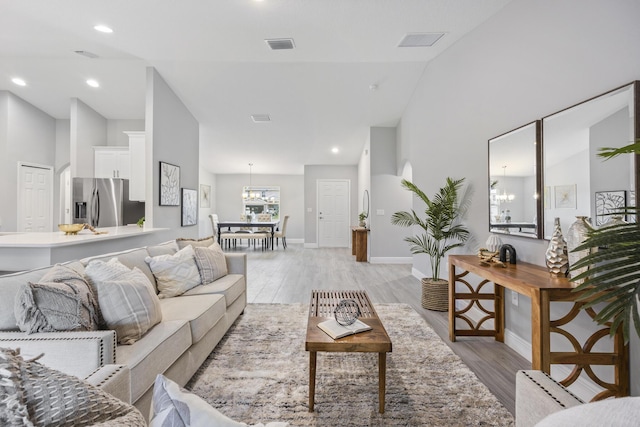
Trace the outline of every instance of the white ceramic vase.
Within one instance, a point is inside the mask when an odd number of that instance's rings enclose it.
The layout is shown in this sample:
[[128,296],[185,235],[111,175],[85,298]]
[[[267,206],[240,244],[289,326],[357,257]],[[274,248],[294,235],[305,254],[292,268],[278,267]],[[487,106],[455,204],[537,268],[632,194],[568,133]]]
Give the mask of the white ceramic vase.
[[493,234],[491,234],[487,240],[486,242],[487,250],[491,252],[497,252],[502,244],[502,240],[497,235]]

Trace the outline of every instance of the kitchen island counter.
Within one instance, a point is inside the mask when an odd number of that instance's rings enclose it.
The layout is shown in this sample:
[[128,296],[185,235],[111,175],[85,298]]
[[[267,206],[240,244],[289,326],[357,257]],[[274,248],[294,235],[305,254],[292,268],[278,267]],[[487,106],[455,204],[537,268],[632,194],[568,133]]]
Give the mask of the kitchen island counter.
[[8,232],[0,233],[0,271],[19,271],[47,266],[57,263],[118,251],[159,243],[170,238],[167,228],[149,228],[130,225],[128,226],[98,228],[97,231],[107,233],[103,234],[95,234],[89,230],[83,230],[76,235],[66,235],[62,231],[46,232]]

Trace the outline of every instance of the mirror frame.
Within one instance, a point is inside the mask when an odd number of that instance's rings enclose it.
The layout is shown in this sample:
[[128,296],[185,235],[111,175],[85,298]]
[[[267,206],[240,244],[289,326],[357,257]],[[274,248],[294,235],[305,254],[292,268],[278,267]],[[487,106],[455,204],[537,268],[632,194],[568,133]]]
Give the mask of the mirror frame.
[[[541,190],[544,185],[544,173],[545,169],[544,160],[544,151],[545,147],[544,134],[544,120],[549,119],[556,115],[571,109],[582,105],[630,86],[632,86],[633,98],[633,141],[637,141],[640,136],[640,116],[639,112],[640,106],[640,81],[636,80],[592,97],[583,101],[562,109],[546,116],[540,120],[542,127],[542,141],[540,153],[540,163],[541,167],[540,172]],[[634,191],[640,190],[640,154],[634,154],[634,161],[633,172],[635,176],[633,181],[635,186]],[[541,209],[541,214],[539,218],[541,239],[547,240],[544,236],[544,211]],[[541,191],[539,201],[540,202],[544,196]],[[542,203],[539,203],[541,208]]]
[[491,142],[497,139],[519,131],[526,127],[533,125],[535,126],[535,137],[536,141],[535,156],[535,191],[537,195],[535,206],[536,221],[535,222],[536,232],[530,235],[520,234],[513,234],[497,232],[492,229],[491,213],[490,188],[488,198],[489,202],[488,207],[489,217],[488,226],[490,233],[499,235],[506,234],[515,237],[522,237],[532,239],[542,239],[542,181],[542,124],[541,120],[535,120],[489,139],[487,144],[488,156],[488,181],[490,186],[491,174]]
[[367,219],[369,215],[370,205],[369,193],[367,189],[365,189],[363,193],[363,212],[365,212]]

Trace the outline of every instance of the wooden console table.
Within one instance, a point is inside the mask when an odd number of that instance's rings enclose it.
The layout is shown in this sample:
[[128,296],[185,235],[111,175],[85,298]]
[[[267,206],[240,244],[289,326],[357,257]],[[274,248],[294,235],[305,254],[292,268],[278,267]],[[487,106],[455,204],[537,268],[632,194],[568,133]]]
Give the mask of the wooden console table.
[[352,234],[352,255],[356,255],[356,262],[367,262],[367,236],[369,229],[365,227],[355,226],[351,226]]
[[[572,292],[574,285],[565,278],[552,275],[543,267],[527,263],[507,264],[506,268],[482,265],[476,255],[449,255],[449,339],[454,342],[458,336],[494,336],[496,341],[504,342],[504,287],[531,298],[532,356],[532,368],[550,374],[552,364],[576,365],[570,375],[561,382],[565,387],[575,382],[584,370],[590,379],[604,390],[597,394],[592,400],[600,400],[610,397],[620,397],[629,395],[629,351],[619,330],[614,338],[611,352],[592,351],[593,346],[601,339],[608,337],[609,326],[600,326],[594,321],[593,325],[597,330],[582,344],[564,327],[578,315],[584,302],[576,302],[581,293]],[[560,334],[570,342],[575,351],[556,352],[551,350],[551,333]],[[604,365],[613,366],[615,370],[614,383],[608,383],[599,378],[592,370],[591,365]],[[571,310],[561,318],[556,320],[551,319],[550,302],[573,302]],[[486,315],[476,323],[465,314],[475,305]],[[483,279],[477,286],[472,286],[466,278],[470,272]],[[494,329],[481,329],[484,323],[493,318]],[[482,305],[480,301],[493,301],[493,311]],[[456,300],[469,302],[464,308],[456,309]],[[494,283],[494,290],[482,292],[482,288],[489,283]],[[461,330],[456,324],[456,319],[460,320],[469,327]],[[466,289],[461,291],[456,290],[456,283],[464,285]],[[586,311],[592,319],[596,314],[592,308]]]

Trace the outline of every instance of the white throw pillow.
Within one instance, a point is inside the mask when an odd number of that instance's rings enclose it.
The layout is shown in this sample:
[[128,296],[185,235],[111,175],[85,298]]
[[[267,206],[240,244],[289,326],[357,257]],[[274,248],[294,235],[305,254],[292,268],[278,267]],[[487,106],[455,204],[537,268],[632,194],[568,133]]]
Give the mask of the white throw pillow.
[[195,247],[194,250],[195,260],[200,273],[202,284],[207,284],[227,275],[228,274],[228,270],[224,253],[217,242],[208,247]]
[[85,270],[85,274],[95,289],[101,313],[107,328],[111,329],[116,331],[117,339],[120,344],[132,344],[141,338],[152,327],[161,321],[162,317],[160,302],[151,283],[145,274],[136,267],[132,270],[122,264],[115,258],[107,262],[99,260],[90,261]]
[[[156,378],[154,385],[149,427],[162,427],[166,426],[177,427],[247,427],[247,423],[237,422],[227,417],[218,411],[201,398],[196,395],[183,390],[174,382],[160,374]],[[286,427],[289,423],[275,422],[265,424],[259,423],[252,427]]]
[[180,295],[201,283],[201,279],[199,271],[194,258],[194,252],[193,247],[189,245],[172,255],[162,255],[154,257],[146,257],[145,259],[156,279],[159,296],[159,298],[166,298]]

